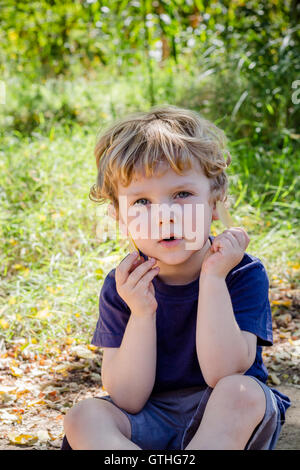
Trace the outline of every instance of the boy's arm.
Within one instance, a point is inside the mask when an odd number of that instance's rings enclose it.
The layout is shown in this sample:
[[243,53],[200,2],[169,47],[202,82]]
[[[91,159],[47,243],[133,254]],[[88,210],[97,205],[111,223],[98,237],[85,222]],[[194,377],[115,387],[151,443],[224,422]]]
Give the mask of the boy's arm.
[[156,313],[143,315],[131,314],[124,333],[121,345],[112,357],[106,362],[104,358],[102,365],[102,379],[103,385],[117,406],[122,408],[131,413],[137,413],[142,409],[149,397],[154,386],[156,369]]
[[230,296],[224,277],[202,273],[200,277],[196,335],[196,345],[199,364],[204,378],[207,384],[213,388],[220,379],[226,376],[238,373],[242,374],[250,368],[254,361],[256,353],[256,346],[257,336],[251,333],[241,331],[235,319]]
[[250,240],[246,232],[240,227],[227,229],[215,238],[210,249],[206,254],[202,264],[199,282],[199,291],[196,336],[196,348],[200,367],[207,384],[213,388],[222,377],[238,373],[243,374],[253,364],[256,353],[256,342],[257,338],[253,333],[242,332],[236,321],[229,292],[225,280],[229,271],[240,262],[244,255],[245,250]]
[[116,288],[119,295],[127,304],[131,312],[125,329],[120,347],[108,362],[104,361],[102,368],[103,384],[115,403],[120,407],[131,413],[137,413],[143,408],[151,393],[155,382],[156,368],[156,313],[158,305],[156,300],[154,287],[151,281],[158,272],[158,268],[153,268],[155,259],[141,259],[137,261],[134,252],[122,260],[115,272]]

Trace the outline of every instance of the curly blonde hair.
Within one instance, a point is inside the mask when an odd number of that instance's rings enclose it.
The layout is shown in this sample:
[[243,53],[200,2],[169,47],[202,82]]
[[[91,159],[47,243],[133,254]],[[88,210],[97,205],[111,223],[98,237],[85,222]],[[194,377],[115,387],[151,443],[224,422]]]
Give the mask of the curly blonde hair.
[[143,176],[148,177],[161,174],[159,167],[161,163],[167,163],[176,173],[181,175],[186,171],[195,167],[195,163],[198,162],[203,172],[210,180],[210,203],[220,200],[224,202],[227,200],[228,178],[224,170],[231,164],[231,157],[226,145],[227,140],[223,131],[211,122],[200,116],[197,112],[171,105],[153,106],[148,112],[136,112],[120,119],[98,136],[94,152],[98,171],[97,182],[90,189],[89,198],[93,201],[101,204],[110,201],[119,215],[118,182],[126,188],[131,182],[133,177]]

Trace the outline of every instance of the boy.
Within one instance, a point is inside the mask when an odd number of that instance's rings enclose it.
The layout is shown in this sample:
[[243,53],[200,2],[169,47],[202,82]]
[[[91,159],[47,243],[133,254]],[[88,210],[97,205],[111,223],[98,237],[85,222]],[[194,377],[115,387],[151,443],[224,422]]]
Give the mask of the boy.
[[[228,183],[225,171],[231,160],[229,153],[224,163],[225,139],[222,131],[193,111],[166,105],[152,108],[148,113],[138,113],[121,120],[103,134],[94,148],[99,176],[90,196],[99,201],[110,200],[109,214],[120,222],[124,233],[133,237],[141,259],[130,253],[106,276],[100,293],[99,308],[100,314],[92,343],[103,348],[102,382],[109,395],[80,401],[67,413],[64,421],[65,435],[62,449],[181,449],[274,449],[290,402],[289,398],[266,385],[267,371],[262,361],[262,345],[272,345],[272,322],[268,293],[268,276],[262,263],[258,258],[244,252],[250,241],[245,231],[238,227],[228,229],[216,237],[209,235],[211,221],[218,219],[216,201],[225,201]],[[155,206],[169,208],[175,204],[177,216],[165,209],[163,216],[154,211]],[[163,241],[171,237],[178,238],[171,241]]]

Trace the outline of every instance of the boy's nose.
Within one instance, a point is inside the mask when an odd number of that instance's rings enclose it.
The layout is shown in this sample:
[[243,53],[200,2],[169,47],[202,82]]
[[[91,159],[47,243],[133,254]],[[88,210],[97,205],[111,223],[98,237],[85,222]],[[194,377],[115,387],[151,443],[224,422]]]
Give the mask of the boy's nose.
[[165,203],[161,204],[156,206],[158,207],[153,207],[153,213],[154,219],[158,214],[159,225],[163,224],[174,223],[181,220],[183,215],[183,210],[181,206],[177,204],[168,204]]

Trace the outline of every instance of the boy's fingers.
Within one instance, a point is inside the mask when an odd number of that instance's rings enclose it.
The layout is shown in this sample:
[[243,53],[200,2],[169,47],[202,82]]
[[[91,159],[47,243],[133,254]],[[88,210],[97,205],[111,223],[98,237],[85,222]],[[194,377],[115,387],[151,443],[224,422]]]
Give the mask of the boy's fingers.
[[228,239],[230,242],[232,247],[236,249],[240,247],[239,243],[237,239],[232,233],[228,232],[226,233],[224,233],[224,237]]
[[232,242],[223,234],[222,234],[218,236],[219,238],[216,237],[213,241],[212,247],[214,248],[214,251],[216,251],[215,249],[218,247],[227,247],[232,248]]
[[241,236],[242,234],[244,238],[245,248],[245,250],[248,245],[250,241],[250,239],[246,231],[242,229],[240,230]]
[[145,262],[145,260],[141,255],[139,259],[138,256],[133,262],[129,270],[129,274],[130,273],[138,266],[144,262]]
[[143,263],[139,266],[132,272],[128,278],[128,284],[129,284],[131,288],[135,287],[136,285],[148,270],[150,270],[154,265],[156,261],[152,261],[149,259]]
[[126,282],[127,279],[129,274],[129,270],[132,266],[135,260],[136,262],[137,258],[138,257],[133,254],[135,253],[131,253],[125,257],[117,267],[115,273],[116,278],[122,283]]
[[139,280],[138,285],[141,285],[145,287],[149,285],[150,281],[159,273],[159,269],[160,268],[157,267],[153,268],[148,272]]
[[247,233],[243,228],[239,227],[234,227],[224,231],[224,233],[231,233],[237,240],[240,246],[245,250],[248,245],[250,241],[250,239]]
[[241,247],[245,250],[247,247],[250,241],[250,239],[247,233],[244,229],[240,228],[237,228],[236,232],[235,232],[237,237],[239,238],[239,242]]

